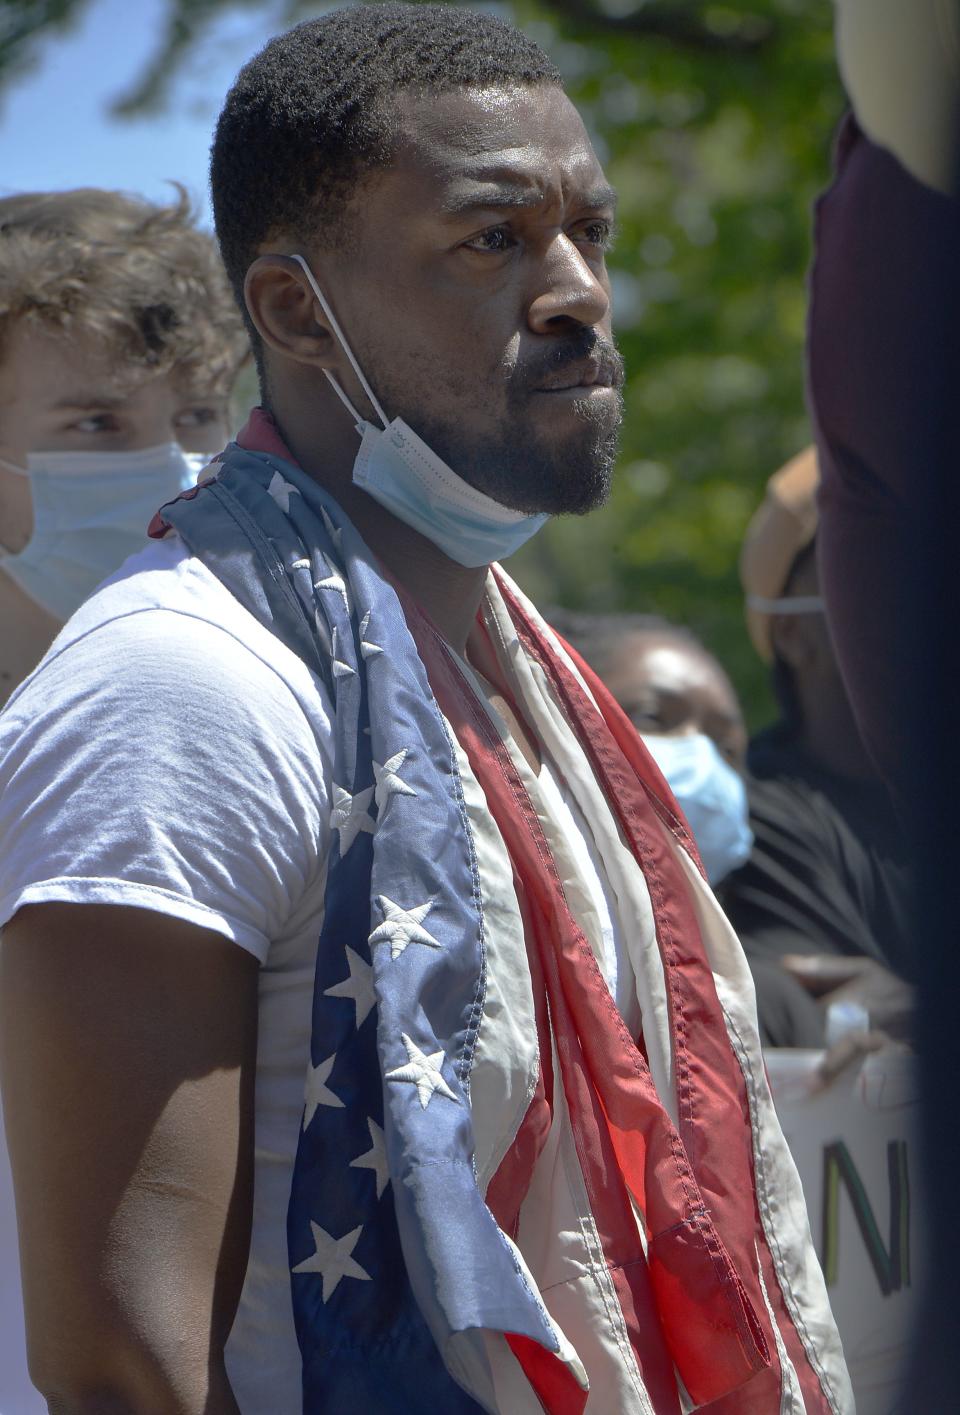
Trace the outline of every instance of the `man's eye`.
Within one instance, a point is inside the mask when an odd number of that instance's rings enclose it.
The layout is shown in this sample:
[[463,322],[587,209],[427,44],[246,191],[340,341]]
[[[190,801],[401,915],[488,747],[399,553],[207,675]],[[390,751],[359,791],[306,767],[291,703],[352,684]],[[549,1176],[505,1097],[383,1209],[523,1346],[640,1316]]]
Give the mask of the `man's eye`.
[[596,246],[604,251],[610,250],[613,244],[614,230],[611,222],[603,219],[597,219],[586,223],[581,228],[582,237],[590,244]]
[[467,248],[484,253],[501,253],[516,245],[516,240],[506,227],[501,226],[488,229],[465,243]]
[[73,429],[82,433],[96,434],[116,432],[120,430],[120,423],[113,414],[103,413],[83,417],[72,424]]
[[655,734],[662,734],[669,730],[668,726],[663,719],[662,715],[655,710],[638,706],[627,709],[627,714],[634,726],[641,732]]
[[176,415],[175,424],[177,428],[195,428],[208,425],[220,419],[222,415],[222,409],[212,406],[199,406],[194,408],[186,409]]

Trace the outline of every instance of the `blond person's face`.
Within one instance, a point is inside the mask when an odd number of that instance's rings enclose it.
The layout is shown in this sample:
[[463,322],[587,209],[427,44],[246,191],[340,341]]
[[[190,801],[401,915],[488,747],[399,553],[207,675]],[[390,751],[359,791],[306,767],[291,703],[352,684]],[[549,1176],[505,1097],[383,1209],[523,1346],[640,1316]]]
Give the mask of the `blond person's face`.
[[[0,459],[26,469],[31,452],[131,452],[175,441],[187,452],[219,452],[228,438],[228,389],[211,387],[173,371],[158,374],[117,363],[92,339],[67,340],[64,336],[22,326],[5,339],[0,358]],[[0,540],[10,551],[20,549],[33,531],[29,481],[0,464]]]

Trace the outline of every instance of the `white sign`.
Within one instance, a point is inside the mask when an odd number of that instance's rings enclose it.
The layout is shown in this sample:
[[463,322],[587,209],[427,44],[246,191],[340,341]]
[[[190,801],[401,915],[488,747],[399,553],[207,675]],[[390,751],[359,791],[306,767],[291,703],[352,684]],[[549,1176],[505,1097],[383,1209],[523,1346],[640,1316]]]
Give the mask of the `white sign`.
[[920,1248],[918,1219],[915,1206],[919,1164],[919,1081],[915,1058],[903,1052],[875,1053],[845,1071],[826,1090],[816,1089],[817,1067],[824,1054],[812,1051],[770,1050],[764,1056],[780,1120],[802,1179],[814,1242],[822,1266],[856,1396],[857,1415],[894,1415],[917,1306]]

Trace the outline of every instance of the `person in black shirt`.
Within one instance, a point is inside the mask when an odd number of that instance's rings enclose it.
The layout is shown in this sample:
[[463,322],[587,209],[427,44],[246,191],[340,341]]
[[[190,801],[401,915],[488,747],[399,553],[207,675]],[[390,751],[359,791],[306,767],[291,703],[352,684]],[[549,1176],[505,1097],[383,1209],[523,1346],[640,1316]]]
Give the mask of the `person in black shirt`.
[[751,741],[748,752],[750,820],[756,843],[749,859],[722,887],[723,904],[748,954],[757,988],[761,1036],[768,1046],[821,1046],[839,1034],[845,1024],[903,1035],[909,1020],[911,960],[908,875],[901,831],[890,797],[866,754],[840,674],[823,610],[816,556],[818,470],[812,448],[777,473],[747,533],[741,563],[749,629],[757,650],[769,663],[781,718]]

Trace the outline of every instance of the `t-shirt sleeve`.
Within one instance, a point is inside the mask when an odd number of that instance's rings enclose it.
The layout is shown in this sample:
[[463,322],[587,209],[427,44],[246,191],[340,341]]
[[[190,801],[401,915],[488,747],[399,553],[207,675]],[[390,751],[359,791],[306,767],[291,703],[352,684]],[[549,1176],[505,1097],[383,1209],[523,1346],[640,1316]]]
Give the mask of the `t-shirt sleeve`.
[[26,904],[52,900],[124,904],[164,913],[220,932],[262,960],[324,868],[329,829],[329,743],[275,667],[214,623],[170,611],[150,610],[112,620],[53,653],[11,702],[0,721],[0,925]]

